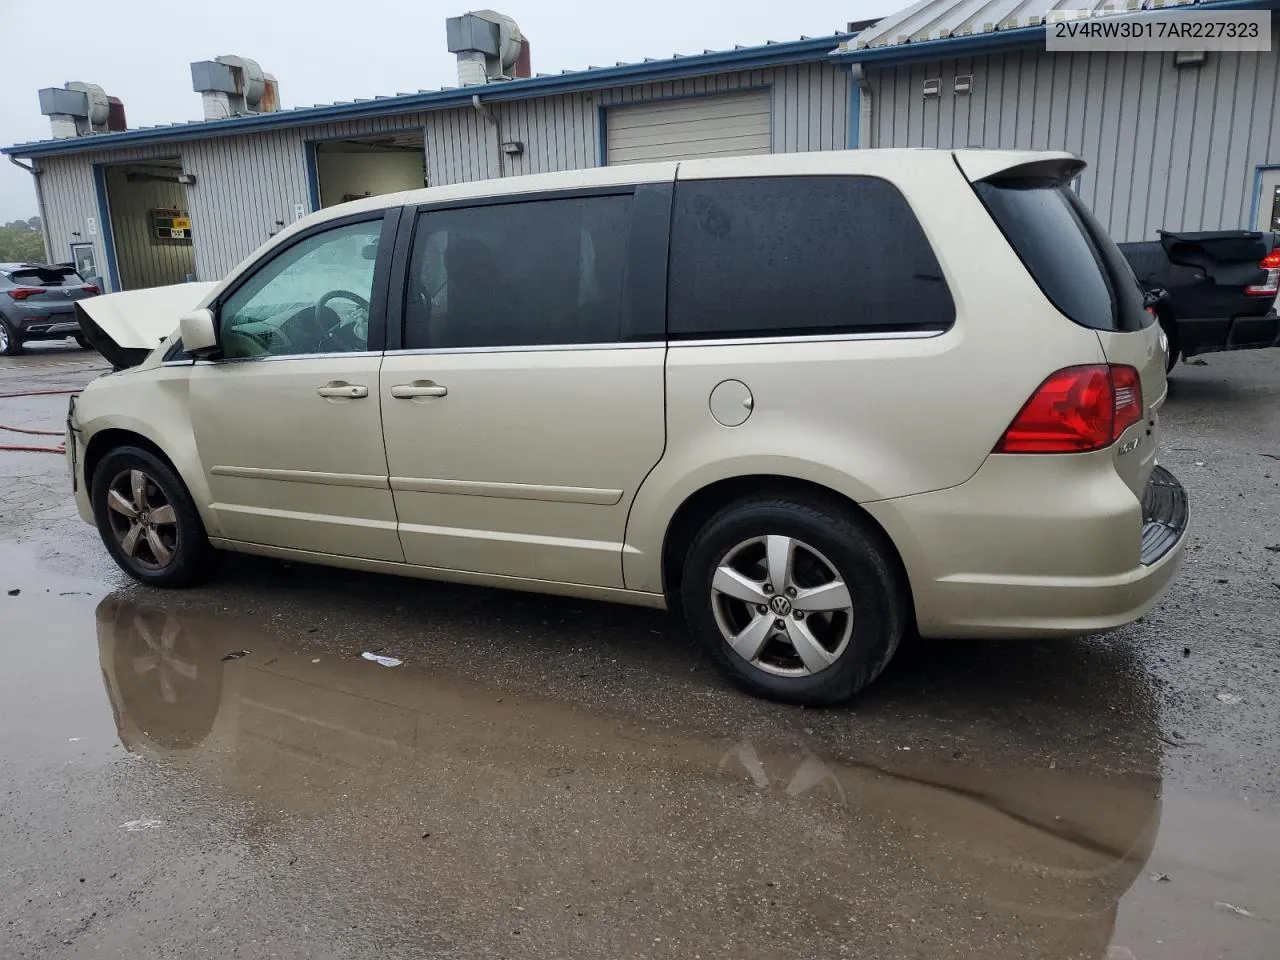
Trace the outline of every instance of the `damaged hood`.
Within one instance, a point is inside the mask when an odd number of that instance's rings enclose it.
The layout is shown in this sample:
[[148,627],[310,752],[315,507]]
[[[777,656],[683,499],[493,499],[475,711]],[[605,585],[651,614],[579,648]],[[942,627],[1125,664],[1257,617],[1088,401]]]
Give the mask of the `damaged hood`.
[[137,365],[178,329],[180,316],[200,307],[218,282],[193,282],[110,294],[76,302],[76,316],[84,335],[100,353],[118,369]]

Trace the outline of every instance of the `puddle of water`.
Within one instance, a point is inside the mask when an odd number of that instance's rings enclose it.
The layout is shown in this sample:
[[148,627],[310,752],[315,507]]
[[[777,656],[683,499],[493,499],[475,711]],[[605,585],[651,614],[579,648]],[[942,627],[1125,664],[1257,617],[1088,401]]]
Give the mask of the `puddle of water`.
[[[1207,796],[1162,790],[1159,749],[1149,751],[1149,767],[1116,776],[1085,764],[984,766],[903,754],[900,761],[822,756],[779,723],[776,736],[726,737],[662,727],[404,666],[392,668],[279,642],[240,620],[173,613],[83,591],[85,584],[41,576],[41,587],[1,599],[7,667],[0,674],[0,759],[8,769],[33,769],[133,755],[166,773],[140,838],[204,816],[197,795],[247,813],[215,825],[282,900],[300,895],[335,916],[377,914],[384,943],[460,944],[461,955],[516,952],[552,956],[844,956],[1182,958],[1278,956],[1280,835],[1274,816]],[[424,910],[433,916],[431,937],[421,930]],[[267,892],[260,910],[279,911]]]

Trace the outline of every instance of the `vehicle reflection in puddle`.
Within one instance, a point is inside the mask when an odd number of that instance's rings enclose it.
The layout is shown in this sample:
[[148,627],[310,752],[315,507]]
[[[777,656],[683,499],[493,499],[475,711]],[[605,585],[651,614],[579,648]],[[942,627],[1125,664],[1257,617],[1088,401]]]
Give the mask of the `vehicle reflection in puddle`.
[[[244,835],[293,850],[296,875],[389,918],[414,916],[426,903],[475,937],[521,935],[564,945],[562,955],[596,952],[602,942],[618,955],[658,942],[685,956],[867,955],[928,956],[1104,957],[1121,897],[1143,871],[1160,818],[1159,753],[1140,771],[1106,775],[1083,763],[1067,768],[993,768],[903,756],[892,763],[820,756],[809,747],[676,731],[404,667],[393,669],[284,645],[228,622],[139,607],[109,597],[96,609],[100,660],[121,740],[129,751],[159,757],[251,810]],[[223,662],[225,652],[244,649],[246,657]],[[501,908],[501,920],[478,903]]]

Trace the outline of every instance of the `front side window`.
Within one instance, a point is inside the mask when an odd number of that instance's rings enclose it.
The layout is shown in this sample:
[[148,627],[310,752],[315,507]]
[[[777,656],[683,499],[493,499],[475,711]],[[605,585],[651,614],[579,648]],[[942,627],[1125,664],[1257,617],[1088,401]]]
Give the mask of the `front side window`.
[[631,195],[565,198],[432,211],[421,214],[414,237],[408,277],[404,344],[408,349],[613,343],[621,338],[623,290]]
[[269,261],[233,293],[219,308],[219,322],[223,358],[229,359],[367,351],[373,280],[382,220],[373,220],[338,227],[303,239]]
[[820,176],[812,177],[771,177],[677,182],[674,204],[669,271],[669,329],[672,340],[687,339],[816,335],[886,331],[945,331],[955,320],[955,305],[938,261],[912,209],[898,189],[885,180],[864,176]]

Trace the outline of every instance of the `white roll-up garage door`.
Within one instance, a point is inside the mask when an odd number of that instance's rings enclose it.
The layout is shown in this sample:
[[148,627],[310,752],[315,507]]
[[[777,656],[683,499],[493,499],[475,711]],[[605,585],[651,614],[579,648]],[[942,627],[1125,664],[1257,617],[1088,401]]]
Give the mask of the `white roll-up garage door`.
[[606,161],[609,165],[657,160],[770,153],[772,148],[771,100],[769,89],[609,107],[606,116]]

